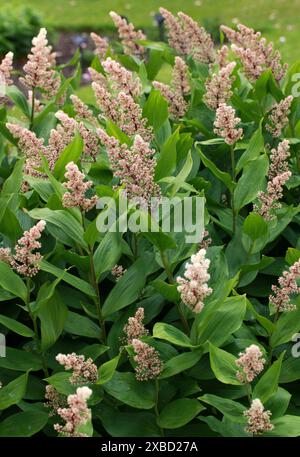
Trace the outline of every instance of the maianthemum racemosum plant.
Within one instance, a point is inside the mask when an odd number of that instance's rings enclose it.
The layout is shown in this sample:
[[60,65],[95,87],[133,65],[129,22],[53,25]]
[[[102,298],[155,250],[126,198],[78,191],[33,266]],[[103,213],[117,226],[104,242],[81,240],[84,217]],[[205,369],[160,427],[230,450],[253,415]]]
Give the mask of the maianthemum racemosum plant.
[[[44,28],[32,42],[33,47],[16,86],[13,71],[13,54],[7,54],[0,65],[1,84],[7,89],[1,95],[0,126],[0,180],[0,325],[6,340],[6,357],[0,357],[0,436],[170,436],[300,436],[298,351],[292,346],[300,329],[299,281],[300,277],[299,211],[300,129],[299,99],[293,96],[293,74],[298,71],[299,62],[287,70],[278,52],[257,32],[241,24],[235,30],[221,26],[226,41],[218,50],[207,32],[184,12],[175,15],[161,8],[169,43],[153,42],[116,13],[110,13],[120,36],[118,45],[92,33],[96,53],[88,73],[95,103],[87,104],[76,93],[82,77],[77,53],[67,65],[74,68],[73,76],[64,78],[64,65],[58,66]],[[187,244],[185,230],[162,232],[163,215],[156,232],[121,230],[102,232],[97,221],[104,221],[108,208],[96,203],[108,197],[116,202],[126,193],[130,198],[143,197],[147,205],[122,211],[121,218],[134,214],[138,220],[150,218],[150,198],[205,198],[203,240]],[[159,80],[161,67],[169,70],[168,82]]]

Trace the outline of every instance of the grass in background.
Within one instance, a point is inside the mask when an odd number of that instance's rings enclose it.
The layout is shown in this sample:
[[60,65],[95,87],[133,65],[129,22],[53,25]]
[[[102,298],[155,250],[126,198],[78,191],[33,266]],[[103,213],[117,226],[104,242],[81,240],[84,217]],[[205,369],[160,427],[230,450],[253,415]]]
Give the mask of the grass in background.
[[[153,16],[158,10],[159,6],[163,6],[173,12],[183,10],[204,25],[207,20],[216,20],[220,23],[225,23],[230,26],[232,22],[238,20],[262,32],[269,39],[273,40],[276,47],[282,52],[284,59],[290,62],[294,60],[300,59],[300,53],[298,49],[298,44],[300,36],[300,17],[298,13],[300,6],[300,0],[255,0],[251,2],[247,0],[149,0],[142,2],[138,0],[49,0],[10,0],[10,9],[27,6],[31,7],[42,14],[46,25],[59,29],[72,30],[100,30],[104,31],[113,26],[108,13],[111,9],[121,14],[125,15],[138,26],[152,31],[155,25]],[[0,0],[0,7],[6,5],[6,1]]]

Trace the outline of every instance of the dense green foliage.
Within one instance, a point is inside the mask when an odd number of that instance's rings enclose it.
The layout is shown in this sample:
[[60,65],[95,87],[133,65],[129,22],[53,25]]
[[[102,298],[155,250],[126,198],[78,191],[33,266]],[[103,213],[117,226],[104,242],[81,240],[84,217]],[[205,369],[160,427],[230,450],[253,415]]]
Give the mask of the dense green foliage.
[[[189,109],[179,121],[169,117],[165,98],[151,85],[163,64],[174,65],[174,52],[166,43],[143,42],[148,51],[145,61],[123,54],[120,45],[106,52],[141,79],[143,93],[138,99],[148,123],[153,127],[156,168],[155,178],[165,196],[205,196],[205,226],[212,240],[207,252],[212,293],[205,301],[204,309],[197,315],[181,303],[174,279],[183,274],[185,263],[199,248],[198,244],[186,244],[185,233],[99,233],[95,222],[102,210],[94,208],[86,213],[62,205],[65,165],[72,161],[78,164],[93,186],[99,198],[107,196],[117,199],[120,189],[102,144],[93,163],[82,160],[83,142],[78,134],[62,152],[52,172],[44,156],[40,170],[44,177],[25,177],[30,187],[22,188],[24,158],[16,140],[5,126],[8,121],[30,127],[39,138],[49,139],[50,131],[59,123],[53,114],[60,108],[73,117],[74,111],[70,98],[80,83],[81,74],[77,54],[73,60],[74,75],[67,80],[61,75],[61,90],[32,117],[32,107],[20,90],[13,86],[9,87],[8,96],[18,109],[13,111],[9,105],[3,105],[0,114],[1,149],[0,154],[0,228],[1,246],[13,248],[23,232],[42,219],[47,223],[40,241],[43,258],[38,274],[28,279],[19,274],[4,262],[0,262],[0,329],[7,341],[6,357],[0,357],[0,436],[57,435],[52,426],[59,421],[58,416],[50,417],[44,403],[46,385],[51,385],[65,398],[77,389],[69,380],[70,374],[54,360],[57,354],[75,353],[92,358],[98,369],[98,381],[88,384],[94,393],[88,402],[92,418],[81,431],[89,436],[248,436],[244,411],[249,408],[249,400],[259,398],[272,414],[273,430],[264,434],[271,436],[300,436],[299,382],[300,376],[299,361],[291,355],[292,336],[300,330],[300,297],[291,297],[296,310],[275,314],[268,297],[279,276],[300,258],[299,154],[300,142],[300,98],[293,99],[289,121],[280,138],[273,138],[265,127],[268,110],[292,92],[292,76],[300,69],[300,63],[296,62],[279,85],[267,69],[254,84],[248,81],[239,62],[234,70],[233,94],[230,101],[240,119],[245,136],[231,148],[214,134],[215,113],[204,104],[205,83],[210,67],[187,58],[191,80],[191,93],[185,98]],[[266,189],[271,147],[276,147],[283,138],[289,139],[291,152],[289,166],[292,176],[284,188],[284,195],[273,219],[268,222],[252,211],[258,192]],[[138,381],[134,373],[135,363],[131,344],[122,347],[124,325],[140,306],[145,310],[144,324],[150,333],[141,339],[156,349],[163,364],[163,370],[156,380]],[[236,358],[253,343],[260,348],[266,360],[264,369],[251,384],[244,385],[236,377]],[[102,117],[98,124],[122,143],[131,144],[132,140],[111,121]],[[116,263],[127,269],[117,282],[110,272]],[[95,70],[104,73],[100,60],[96,56],[92,65]],[[100,109],[94,104],[89,106],[96,120]]]

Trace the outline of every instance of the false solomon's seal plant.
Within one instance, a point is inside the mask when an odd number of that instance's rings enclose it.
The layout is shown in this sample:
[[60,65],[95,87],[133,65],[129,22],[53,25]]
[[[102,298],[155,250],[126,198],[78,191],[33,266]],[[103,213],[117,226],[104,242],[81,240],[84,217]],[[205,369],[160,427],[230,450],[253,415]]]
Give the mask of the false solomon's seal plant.
[[[87,104],[77,95],[82,76],[78,52],[67,65],[58,65],[44,28],[32,41],[32,48],[18,82],[11,52],[1,62],[0,159],[0,316],[1,334],[0,381],[0,436],[168,436],[300,436],[298,335],[300,328],[300,207],[299,203],[300,139],[300,107],[292,77],[299,67],[299,61],[288,69],[278,52],[257,32],[240,23],[235,30],[221,26],[222,45],[215,46],[209,34],[194,20],[180,11],[176,16],[161,7],[168,42],[153,42],[114,11],[110,14],[119,34],[118,44],[92,33],[96,53],[88,71],[94,103]],[[202,237],[187,243],[185,230],[162,230],[163,215],[158,218],[156,230],[121,230],[118,223],[132,216],[144,223],[152,219],[151,201],[175,198],[180,202],[198,198],[205,200],[203,219],[197,221]],[[125,196],[132,202],[119,213],[113,230],[101,230],[113,201],[117,207]],[[65,66],[73,68],[72,77],[64,77]],[[162,67],[169,76],[161,81]]]

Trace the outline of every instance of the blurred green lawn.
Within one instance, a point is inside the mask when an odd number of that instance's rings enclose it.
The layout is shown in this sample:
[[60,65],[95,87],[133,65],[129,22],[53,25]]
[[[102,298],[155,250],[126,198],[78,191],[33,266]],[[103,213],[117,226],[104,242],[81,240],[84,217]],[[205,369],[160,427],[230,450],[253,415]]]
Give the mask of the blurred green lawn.
[[[29,6],[42,13],[46,25],[61,29],[72,30],[104,30],[113,26],[108,13],[111,9],[119,13],[125,15],[137,25],[149,30],[154,27],[153,15],[158,11],[159,6],[163,6],[173,12],[183,10],[201,23],[208,19],[214,19],[232,26],[232,20],[238,20],[263,32],[266,37],[274,41],[275,45],[282,53],[285,60],[291,62],[300,58],[299,44],[300,32],[300,0],[175,0],[62,0],[10,0],[9,4],[10,8]],[[0,7],[8,6],[6,0],[0,0]]]

